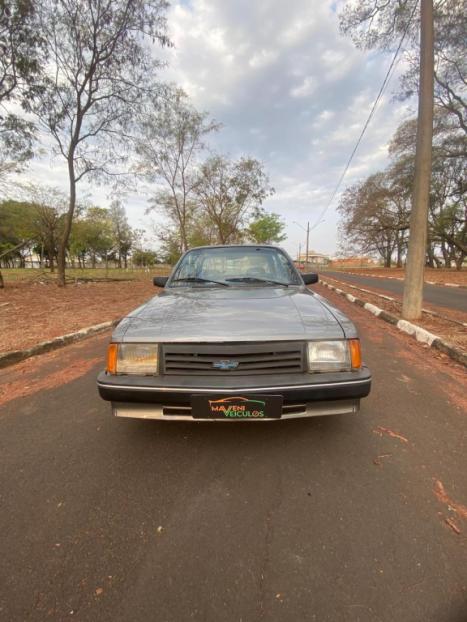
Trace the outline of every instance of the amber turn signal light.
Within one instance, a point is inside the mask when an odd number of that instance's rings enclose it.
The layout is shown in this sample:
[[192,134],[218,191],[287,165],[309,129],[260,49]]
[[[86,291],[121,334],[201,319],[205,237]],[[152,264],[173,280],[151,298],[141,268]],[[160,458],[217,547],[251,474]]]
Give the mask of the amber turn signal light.
[[108,347],[107,354],[107,361],[106,372],[112,374],[116,374],[117,370],[117,363],[118,345],[114,343],[110,343]]
[[360,343],[360,339],[349,339],[349,346],[351,358],[351,365],[352,369],[357,369],[361,368],[362,363]]

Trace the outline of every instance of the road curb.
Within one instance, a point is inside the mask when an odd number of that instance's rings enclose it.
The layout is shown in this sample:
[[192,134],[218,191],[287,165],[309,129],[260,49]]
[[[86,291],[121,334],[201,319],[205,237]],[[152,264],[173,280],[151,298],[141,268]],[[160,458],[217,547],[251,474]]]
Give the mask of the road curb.
[[0,369],[17,363],[28,358],[48,352],[97,334],[115,326],[121,320],[119,319],[98,324],[81,329],[78,331],[57,337],[40,343],[35,345],[30,348],[0,353]]
[[377,317],[395,326],[399,330],[413,337],[418,341],[438,350],[464,366],[467,367],[467,355],[463,352],[451,344],[445,342],[439,337],[419,326],[395,316],[380,308],[340,289],[321,279],[320,283],[355,304],[365,309]]

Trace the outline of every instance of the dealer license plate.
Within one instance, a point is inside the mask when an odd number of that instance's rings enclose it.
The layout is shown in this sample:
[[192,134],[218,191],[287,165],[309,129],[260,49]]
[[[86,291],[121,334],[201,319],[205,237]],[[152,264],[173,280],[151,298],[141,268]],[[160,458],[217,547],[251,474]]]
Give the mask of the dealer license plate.
[[282,415],[282,409],[283,397],[279,395],[256,395],[234,396],[226,394],[221,396],[217,395],[193,395],[191,399],[192,415],[194,419],[230,419],[234,420],[255,419],[279,419]]

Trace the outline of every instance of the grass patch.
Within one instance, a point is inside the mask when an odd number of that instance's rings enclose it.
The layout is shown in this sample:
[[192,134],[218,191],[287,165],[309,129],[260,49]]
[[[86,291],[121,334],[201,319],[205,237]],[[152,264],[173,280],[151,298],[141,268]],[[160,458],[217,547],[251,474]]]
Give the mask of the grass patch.
[[[130,269],[110,268],[107,270],[104,268],[67,269],[66,274],[67,280],[94,279],[98,281],[107,279],[128,280],[147,280],[155,276],[166,276],[170,274],[171,266],[167,265],[158,265],[147,269]],[[19,282],[39,280],[43,279],[48,281],[57,279],[57,272],[52,273],[48,270],[33,268],[3,268],[2,273],[5,283]]]

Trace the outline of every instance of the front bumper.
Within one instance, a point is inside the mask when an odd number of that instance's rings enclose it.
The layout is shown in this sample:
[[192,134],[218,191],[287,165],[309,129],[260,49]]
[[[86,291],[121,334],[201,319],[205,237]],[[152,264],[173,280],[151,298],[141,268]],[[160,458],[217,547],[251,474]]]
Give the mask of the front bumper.
[[336,414],[353,413],[358,412],[360,399],[368,395],[371,387],[371,375],[367,367],[357,371],[320,374],[311,374],[305,373],[285,375],[272,375],[257,377],[237,377],[233,378],[193,376],[185,377],[175,376],[134,376],[126,375],[116,376],[100,372],[97,382],[99,393],[104,400],[111,401],[114,415],[124,417],[171,420],[193,420],[191,413],[191,396],[198,393],[217,395],[261,394],[268,395],[279,394],[283,396],[282,419]]

